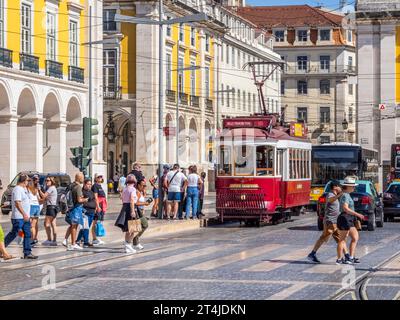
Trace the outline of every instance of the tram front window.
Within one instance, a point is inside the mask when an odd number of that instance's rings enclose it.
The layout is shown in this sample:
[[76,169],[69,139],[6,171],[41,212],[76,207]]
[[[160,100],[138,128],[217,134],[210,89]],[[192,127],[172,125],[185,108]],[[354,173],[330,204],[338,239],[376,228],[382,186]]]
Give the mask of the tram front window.
[[255,148],[252,146],[244,145],[240,145],[242,146],[235,146],[234,149],[234,155],[235,175],[238,176],[250,176],[254,175],[254,152]]
[[232,175],[231,156],[231,147],[226,146],[222,146],[220,149],[219,159],[218,166],[218,175],[223,176],[227,176]]
[[274,167],[274,148],[270,146],[258,146],[256,150],[256,158],[257,176],[264,176],[273,175],[274,170],[273,165]]

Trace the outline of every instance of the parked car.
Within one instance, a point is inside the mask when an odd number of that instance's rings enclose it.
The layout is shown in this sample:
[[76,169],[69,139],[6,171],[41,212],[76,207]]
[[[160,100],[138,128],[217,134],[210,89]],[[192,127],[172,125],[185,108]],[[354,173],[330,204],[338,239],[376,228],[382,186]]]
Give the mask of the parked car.
[[400,182],[394,182],[389,185],[387,189],[384,193],[383,195],[384,211],[384,221],[394,221],[394,218],[400,216]]
[[45,191],[44,186],[45,178],[49,176],[54,178],[56,185],[57,190],[59,194],[66,192],[66,188],[71,184],[71,180],[70,176],[65,173],[41,173],[34,171],[25,171],[17,174],[17,175],[11,182],[7,187],[4,192],[1,199],[1,203],[0,207],[3,214],[8,214],[11,210],[11,197],[13,188],[16,186],[18,179],[21,174],[26,174],[31,178],[35,175],[39,175],[39,181],[42,191]]
[[[349,194],[354,202],[356,212],[362,214],[366,217],[365,221],[362,221],[362,225],[366,225],[369,231],[374,231],[376,227],[383,227],[384,220],[382,195],[378,194],[374,185],[372,182],[363,180],[356,180],[357,185],[354,192]],[[325,187],[323,195],[319,198],[317,207],[318,223],[318,229],[323,230],[323,220],[325,212],[326,197],[330,189],[330,182],[328,182]],[[343,179],[339,182],[343,183]]]

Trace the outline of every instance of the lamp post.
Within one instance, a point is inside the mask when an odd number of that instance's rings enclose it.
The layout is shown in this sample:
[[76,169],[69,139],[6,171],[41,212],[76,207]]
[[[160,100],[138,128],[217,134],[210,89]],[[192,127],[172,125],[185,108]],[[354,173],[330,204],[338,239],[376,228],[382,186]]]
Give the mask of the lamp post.
[[[181,23],[202,22],[209,20],[207,14],[203,13],[195,14],[172,19],[163,20],[164,11],[163,6],[163,0],[159,0],[159,17],[158,21],[146,18],[131,17],[118,14],[115,15],[115,21],[137,24],[159,25],[159,70],[158,107],[159,111],[158,116],[159,131],[158,144],[158,162],[159,176],[161,177],[163,170],[163,142],[162,144],[163,136],[163,109],[164,105],[163,98],[164,100],[163,87],[163,57],[164,37],[163,26]],[[160,200],[159,207],[158,217],[162,219],[163,202]],[[163,191],[163,187],[160,178],[159,189],[159,194],[162,195]]]
[[[180,97],[179,78],[179,73],[181,72],[188,71],[192,71],[197,70],[202,68],[199,66],[194,66],[179,68],[179,65],[178,68],[170,71],[176,71],[177,73],[176,84],[177,90],[176,88],[177,93],[176,104],[176,163],[179,163],[179,107]],[[179,61],[179,44],[178,47],[178,52],[177,61]]]

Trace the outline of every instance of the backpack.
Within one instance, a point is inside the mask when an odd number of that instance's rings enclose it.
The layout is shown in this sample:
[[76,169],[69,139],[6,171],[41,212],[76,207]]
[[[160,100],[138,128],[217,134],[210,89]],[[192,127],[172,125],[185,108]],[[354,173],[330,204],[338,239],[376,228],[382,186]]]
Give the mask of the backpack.
[[67,186],[66,192],[61,194],[60,197],[59,203],[60,211],[63,213],[61,214],[65,214],[69,212],[74,208],[74,204],[72,194],[72,183],[68,188]]

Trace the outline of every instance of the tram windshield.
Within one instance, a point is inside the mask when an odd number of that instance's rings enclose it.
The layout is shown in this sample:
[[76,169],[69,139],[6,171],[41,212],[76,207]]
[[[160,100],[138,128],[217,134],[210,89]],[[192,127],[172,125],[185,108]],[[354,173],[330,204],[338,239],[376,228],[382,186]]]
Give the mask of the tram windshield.
[[228,176],[232,175],[231,155],[232,151],[230,146],[221,146],[219,152],[218,170],[218,174],[221,176]]
[[237,176],[250,176],[254,175],[254,166],[255,150],[254,146],[245,145],[241,145],[239,146],[235,146],[234,149],[234,166],[235,170],[234,174]]
[[272,175],[274,174],[274,170],[273,166],[274,160],[274,148],[270,146],[257,146],[256,151],[256,170],[257,176],[261,176]]

